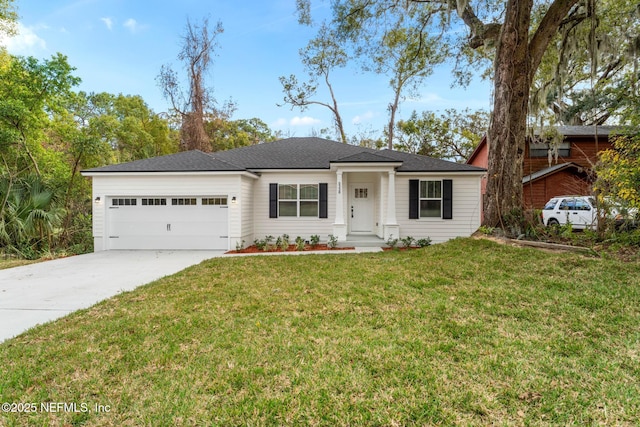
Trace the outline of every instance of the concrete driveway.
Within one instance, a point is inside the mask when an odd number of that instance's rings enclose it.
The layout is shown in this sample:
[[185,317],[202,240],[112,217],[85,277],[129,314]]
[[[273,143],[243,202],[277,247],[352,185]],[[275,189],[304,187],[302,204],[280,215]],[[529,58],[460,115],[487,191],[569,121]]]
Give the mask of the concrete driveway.
[[54,320],[79,309],[87,308],[102,300],[109,298],[123,291],[130,291],[141,285],[171,274],[210,258],[222,256],[223,251],[104,251],[0,270],[0,342],[13,337],[38,324]]

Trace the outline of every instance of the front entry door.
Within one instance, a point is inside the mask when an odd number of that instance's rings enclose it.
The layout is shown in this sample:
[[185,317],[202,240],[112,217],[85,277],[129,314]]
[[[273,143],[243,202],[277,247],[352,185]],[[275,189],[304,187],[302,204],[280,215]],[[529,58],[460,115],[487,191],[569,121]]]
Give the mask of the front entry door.
[[357,184],[350,184],[350,209],[349,213],[350,219],[351,232],[373,232],[374,204],[372,186],[371,184]]

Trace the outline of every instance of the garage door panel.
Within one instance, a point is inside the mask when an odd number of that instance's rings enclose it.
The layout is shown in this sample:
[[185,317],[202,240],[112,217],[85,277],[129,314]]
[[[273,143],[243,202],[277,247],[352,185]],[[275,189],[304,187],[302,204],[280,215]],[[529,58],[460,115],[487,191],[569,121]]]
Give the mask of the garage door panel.
[[213,238],[200,235],[201,236],[191,236],[188,240],[184,238],[163,237],[155,236],[145,236],[142,238],[139,236],[129,236],[114,238],[110,238],[110,249],[118,249],[127,250],[131,249],[144,250],[178,250],[183,249],[187,250],[208,249],[217,249],[224,250],[228,249],[228,238]]
[[194,205],[185,206],[165,205],[144,206],[139,201],[137,205],[109,207],[108,211],[109,221],[108,236],[110,249],[228,249],[228,206]]

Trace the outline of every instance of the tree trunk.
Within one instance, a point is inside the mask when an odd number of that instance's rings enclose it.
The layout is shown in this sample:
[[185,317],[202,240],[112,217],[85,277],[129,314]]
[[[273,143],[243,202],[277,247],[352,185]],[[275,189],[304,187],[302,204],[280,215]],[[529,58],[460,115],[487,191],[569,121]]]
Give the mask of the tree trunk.
[[324,75],[326,84],[329,90],[333,105],[328,108],[333,112],[335,124],[340,136],[342,143],[346,144],[348,143],[346,134],[344,128],[343,122],[338,108],[338,103],[334,93],[332,85],[330,84],[328,71]]
[[395,118],[398,107],[400,100],[400,94],[401,88],[396,88],[394,100],[393,104],[389,104],[390,117],[388,125],[387,145],[389,150],[393,150],[393,143],[395,122]]
[[512,223],[515,214],[517,218],[522,210],[522,182],[523,160],[525,145],[527,108],[532,74],[528,43],[531,11],[534,0],[509,0],[506,7],[504,23],[496,52],[494,71],[494,109],[488,133],[488,176],[484,215],[484,224],[493,227],[499,226],[504,228],[505,223]]
[[202,114],[195,112],[190,112],[182,115],[181,138],[181,150],[185,151],[192,150],[198,150],[206,152],[211,152],[212,148],[209,138],[204,128],[204,120]]
[[484,224],[493,227],[515,226],[522,212],[522,191],[523,163],[526,139],[526,122],[529,93],[533,77],[550,42],[558,30],[564,18],[579,0],[555,0],[549,6],[537,29],[529,41],[529,34],[533,0],[507,0],[504,21],[497,45],[494,68],[494,109],[487,137],[488,149],[488,173],[486,197],[484,204]]

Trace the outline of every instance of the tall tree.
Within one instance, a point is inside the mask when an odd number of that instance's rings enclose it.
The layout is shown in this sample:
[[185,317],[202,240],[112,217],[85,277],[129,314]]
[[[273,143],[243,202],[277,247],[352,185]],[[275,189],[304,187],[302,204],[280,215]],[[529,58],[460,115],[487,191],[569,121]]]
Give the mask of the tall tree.
[[208,152],[212,150],[210,142],[205,129],[205,119],[207,112],[213,108],[214,100],[210,90],[205,83],[205,78],[210,69],[217,46],[218,48],[217,36],[224,31],[221,22],[217,23],[214,28],[209,28],[208,19],[204,19],[201,25],[192,24],[188,19],[182,41],[182,49],[177,58],[183,62],[188,76],[188,94],[184,92],[179,81],[178,74],[168,65],[163,66],[157,79],[165,97],[171,102],[173,108],[181,117],[181,148],[185,150],[197,149]]
[[0,69],[0,155],[11,171],[30,171],[37,175],[41,175],[41,169],[38,160],[38,153],[43,150],[44,130],[48,125],[51,114],[62,109],[64,99],[70,96],[72,87],[81,80],[71,74],[74,68],[69,65],[65,56],[58,54],[49,59],[40,62],[34,58],[11,57],[9,64]]
[[[300,83],[294,74],[287,77],[281,76],[280,81],[283,87],[284,95],[284,102],[303,111],[311,105],[318,105],[329,109],[332,113],[336,130],[340,136],[341,142],[346,143],[347,139],[335,92],[330,77],[333,70],[344,67],[349,59],[346,50],[338,42],[337,34],[327,24],[323,24],[320,28],[316,37],[309,42],[306,48],[300,50],[301,60],[309,76],[309,81]],[[317,98],[319,79],[322,81],[329,93],[330,101],[322,101]]]
[[526,128],[530,90],[535,73],[549,44],[564,25],[570,25],[590,12],[587,3],[594,0],[476,0],[386,0],[374,2],[363,0],[339,0],[334,3],[334,14],[341,27],[353,32],[376,25],[384,25],[383,17],[391,10],[410,16],[422,14],[437,14],[440,18],[435,29],[448,30],[462,22],[468,29],[468,38],[458,42],[462,49],[494,49],[493,76],[493,113],[487,136],[489,150],[487,196],[485,201],[484,220],[487,225],[496,226],[506,225],[510,218],[519,218],[522,211],[522,164],[525,147]]
[[427,20],[420,29],[396,27],[387,32],[382,39],[381,49],[377,49],[373,56],[376,71],[380,73],[391,74],[390,85],[393,91],[393,99],[389,106],[389,120],[387,128],[387,144],[389,149],[393,149],[394,132],[397,112],[406,91],[415,93],[425,78],[432,74],[434,66],[442,62],[446,56],[443,46],[438,37],[430,37],[425,30],[429,24]]

